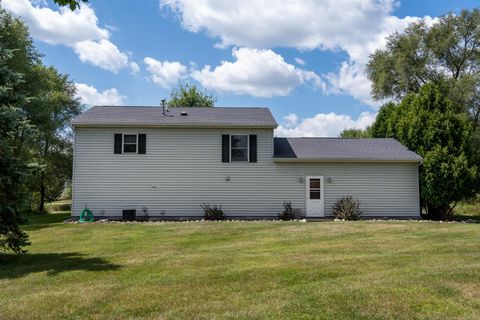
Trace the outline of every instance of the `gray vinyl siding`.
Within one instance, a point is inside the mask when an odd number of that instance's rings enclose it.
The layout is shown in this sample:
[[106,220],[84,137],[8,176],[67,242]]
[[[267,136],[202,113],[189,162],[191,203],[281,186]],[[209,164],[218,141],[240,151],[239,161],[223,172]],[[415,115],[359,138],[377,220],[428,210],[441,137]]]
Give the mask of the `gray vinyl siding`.
[[[269,129],[247,129],[225,130],[220,129],[128,128],[76,128],[73,187],[73,215],[77,217],[86,205],[94,212],[95,216],[121,216],[122,209],[137,209],[137,216],[142,215],[142,208],[146,207],[150,216],[197,216],[202,214],[200,203],[220,204],[227,216],[276,216],[282,209],[282,201],[292,201],[293,207],[305,210],[305,183],[299,180],[308,175],[321,175],[331,178],[331,183],[325,182],[325,214],[330,217],[332,204],[343,195],[351,195],[361,200],[361,208],[366,216],[419,216],[417,163],[273,163],[273,131]],[[239,162],[221,163],[221,135],[230,133],[257,134],[257,163]],[[113,154],[114,133],[147,133],[147,154]]]

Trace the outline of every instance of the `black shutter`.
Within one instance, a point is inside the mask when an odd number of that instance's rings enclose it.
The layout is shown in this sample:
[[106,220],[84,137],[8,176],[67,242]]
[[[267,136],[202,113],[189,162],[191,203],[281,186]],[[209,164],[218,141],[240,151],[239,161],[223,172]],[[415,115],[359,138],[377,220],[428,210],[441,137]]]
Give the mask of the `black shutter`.
[[138,154],[146,154],[146,134],[138,134]]
[[249,162],[257,162],[257,135],[249,135]]
[[230,136],[228,135],[222,135],[222,162],[230,162]]
[[114,154],[122,154],[122,134],[114,134]]

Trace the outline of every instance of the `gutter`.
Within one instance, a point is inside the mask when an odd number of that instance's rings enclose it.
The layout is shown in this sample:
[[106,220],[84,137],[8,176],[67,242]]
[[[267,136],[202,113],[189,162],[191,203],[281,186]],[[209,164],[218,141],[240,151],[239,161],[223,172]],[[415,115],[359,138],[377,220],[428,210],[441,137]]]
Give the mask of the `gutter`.
[[419,166],[422,163],[423,159],[377,159],[355,158],[350,159],[340,158],[281,158],[277,158],[273,157],[273,162],[284,163],[316,163],[320,162],[325,163],[333,162],[338,163],[338,162],[349,163],[353,162],[372,163],[418,163]]

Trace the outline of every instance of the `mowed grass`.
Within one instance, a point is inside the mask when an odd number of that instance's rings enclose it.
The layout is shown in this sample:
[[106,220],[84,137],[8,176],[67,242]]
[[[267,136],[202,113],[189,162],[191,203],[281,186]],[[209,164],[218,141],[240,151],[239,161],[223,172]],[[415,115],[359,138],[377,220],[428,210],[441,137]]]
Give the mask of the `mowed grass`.
[[480,224],[376,221],[347,222],[212,222],[147,224],[61,224],[68,212],[32,218],[33,223],[24,227],[33,241],[28,254],[20,257],[4,256],[0,261],[0,319],[226,319],[480,319]]

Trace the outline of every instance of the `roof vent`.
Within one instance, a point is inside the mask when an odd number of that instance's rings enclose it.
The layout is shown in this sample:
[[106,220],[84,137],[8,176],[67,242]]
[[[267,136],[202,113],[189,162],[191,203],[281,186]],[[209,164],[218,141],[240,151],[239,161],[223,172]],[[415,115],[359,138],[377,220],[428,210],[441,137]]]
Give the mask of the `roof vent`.
[[182,116],[186,116],[189,114],[186,112],[181,112],[180,115]]
[[163,110],[162,111],[162,116],[165,116],[166,114],[166,107],[167,109],[165,102],[167,101],[164,99],[161,100],[161,105]]

